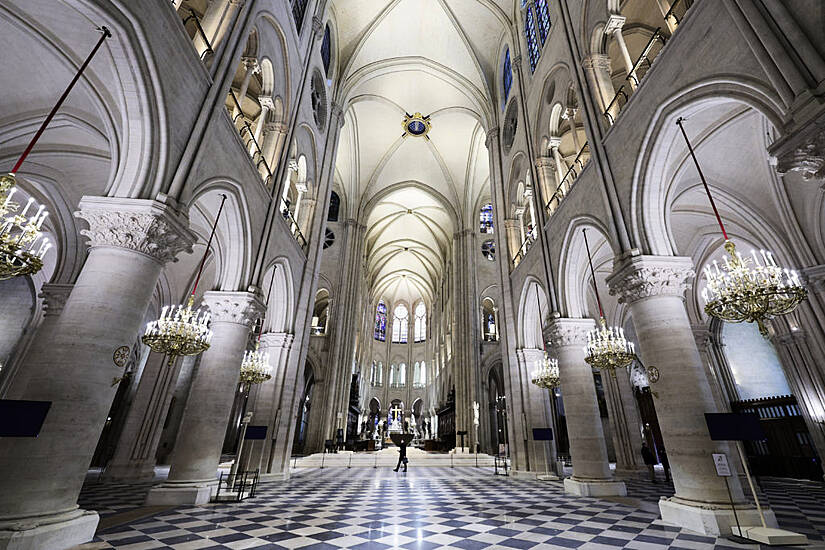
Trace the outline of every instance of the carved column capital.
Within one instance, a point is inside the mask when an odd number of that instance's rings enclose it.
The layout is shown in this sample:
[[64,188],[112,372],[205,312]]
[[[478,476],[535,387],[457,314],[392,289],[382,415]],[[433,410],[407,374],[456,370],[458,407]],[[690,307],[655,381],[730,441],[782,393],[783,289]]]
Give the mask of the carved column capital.
[[317,16],[313,16],[312,21],[312,27],[314,35],[317,40],[321,40],[323,36],[324,30],[324,24],[322,19]]
[[488,149],[490,149],[493,143],[497,142],[499,138],[499,127],[492,127],[487,131],[486,135],[485,144]]
[[688,281],[695,275],[691,258],[671,256],[648,256],[636,255],[617,259],[617,266],[607,281],[610,288],[610,294],[618,297],[619,303],[631,304],[639,300],[654,296],[674,296],[683,297],[685,291],[688,286]]
[[606,54],[595,53],[584,57],[582,60],[582,67],[586,70],[595,70],[610,71],[610,57]]
[[73,288],[74,284],[47,283],[42,285],[39,297],[43,299],[44,317],[58,316],[60,315]]
[[538,169],[542,169],[555,170],[555,163],[554,158],[545,156],[540,156],[535,159],[535,165]]
[[286,135],[288,132],[288,127],[285,123],[281,122],[270,122],[265,124],[264,128],[264,132],[267,134],[274,133],[282,135]]
[[825,132],[820,131],[807,139],[796,144],[777,156],[776,170],[780,174],[796,171],[800,172],[804,180],[820,180],[825,179]]
[[610,14],[605,26],[604,31],[605,34],[611,34],[617,31],[621,31],[626,21],[626,17],[622,16],[618,14]]
[[247,71],[257,72],[259,70],[259,66],[257,58],[253,57],[245,56],[241,58],[241,60],[244,66]]
[[697,347],[701,350],[706,350],[713,342],[712,334],[707,325],[691,325],[691,326]]
[[802,278],[807,288],[812,292],[817,293],[821,293],[825,292],[825,265],[817,265],[804,268],[800,270]]
[[86,197],[82,198],[79,211],[73,213],[77,217],[83,219],[89,224],[89,229],[83,229],[80,233],[88,238],[90,249],[101,247],[112,247],[128,249],[147,255],[162,263],[177,261],[176,256],[182,251],[191,252],[195,237],[189,229],[187,221],[164,204],[151,200],[102,197]]
[[556,148],[556,149],[560,146],[561,142],[561,137],[559,136],[551,136],[548,140],[548,148],[552,150],[552,149]]
[[265,313],[265,307],[258,295],[248,292],[237,292],[209,291],[204,294],[203,302],[208,308],[212,317],[212,323],[227,323],[245,325],[250,327]]
[[339,102],[333,101],[330,108],[331,120],[336,121],[339,130],[343,126],[345,121],[344,116],[344,111],[343,107]]
[[594,319],[560,318],[551,319],[547,329],[548,341],[551,347],[555,347],[575,346],[582,347],[586,345],[588,332],[594,329],[596,325]]

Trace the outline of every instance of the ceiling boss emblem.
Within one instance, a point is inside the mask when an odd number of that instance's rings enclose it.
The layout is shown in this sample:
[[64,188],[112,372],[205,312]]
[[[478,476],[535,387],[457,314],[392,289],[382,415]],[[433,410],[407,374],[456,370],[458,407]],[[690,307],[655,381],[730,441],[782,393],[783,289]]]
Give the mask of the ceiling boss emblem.
[[404,118],[403,125],[404,130],[403,137],[411,136],[418,137],[426,137],[431,128],[430,115],[424,116],[419,112],[417,112],[413,115],[406,113]]

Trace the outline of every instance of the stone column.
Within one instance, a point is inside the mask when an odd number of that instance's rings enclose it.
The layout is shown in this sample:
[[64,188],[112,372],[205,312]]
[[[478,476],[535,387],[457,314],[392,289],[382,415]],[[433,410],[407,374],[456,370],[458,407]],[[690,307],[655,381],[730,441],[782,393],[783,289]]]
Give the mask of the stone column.
[[112,459],[107,466],[103,476],[106,480],[124,482],[151,481],[154,477],[155,458],[162,431],[163,423],[167,415],[175,382],[178,376],[182,359],[177,359],[171,369],[167,364],[167,356],[153,353],[147,360],[138,384],[137,391],[132,401]]
[[[633,255],[616,258],[614,273],[608,279],[611,294],[618,295],[620,302],[628,305],[641,351],[648,366],[656,366],[660,372],[660,379],[656,384],[657,414],[673,476],[675,496],[660,501],[661,519],[707,535],[729,534],[735,522],[725,485],[716,474],[712,453],[727,454],[732,469],[736,469],[736,451],[727,442],[711,441],[703,413],[718,411],[712,394],[696,344],[683,299],[688,280],[694,275],[690,258]],[[746,504],[739,480],[734,471],[734,476],[728,478],[732,498],[737,504],[737,513],[741,525],[760,525],[756,510]],[[766,519],[776,525],[772,512],[767,510]]]
[[[43,301],[43,318],[31,339],[31,344],[41,341],[44,336],[50,335],[56,322],[63,310],[74,285],[66,284],[46,283],[41,286],[40,297]],[[20,367],[25,354],[16,360],[16,364],[5,366],[14,368],[11,375],[13,378],[9,381],[8,392],[4,397],[10,399],[19,399],[28,383],[29,371]]]
[[504,223],[506,236],[506,240],[509,250],[509,254],[507,258],[509,266],[512,266],[512,261],[514,258],[520,247],[521,243],[519,239],[520,224],[519,219],[505,218]]
[[577,109],[572,107],[568,107],[565,111],[565,115],[569,123],[571,130],[571,138],[573,142],[575,152],[574,157],[578,155],[582,148],[576,126],[575,117],[577,113]]
[[[245,72],[239,92],[237,96],[238,104],[242,106],[247,94],[249,84],[253,75],[261,69],[256,58],[250,57],[245,57],[241,59],[245,69]],[[233,124],[241,112],[236,104],[233,110]]]
[[210,291],[203,296],[212,316],[211,327],[213,334],[211,345],[203,354],[193,381],[173,455],[171,467],[167,482],[153,488],[147,496],[146,505],[204,504],[208,502],[217,482],[216,474],[222,446],[238,383],[241,363],[247,346],[249,331],[254,322],[265,310],[257,295],[247,292],[232,292]]
[[262,481],[269,478],[269,458],[275,439],[275,428],[282,413],[280,397],[287,360],[294,338],[293,334],[283,333],[264,333],[261,338],[261,350],[270,354],[270,365],[272,369],[272,378],[258,386],[255,396],[249,400],[248,409],[253,412],[252,425],[267,425],[267,431],[266,440],[245,446],[245,451],[241,463],[245,470],[252,470],[259,469]]
[[573,476],[564,480],[565,492],[582,496],[623,496],[627,494],[624,482],[615,481],[610,470],[602,422],[598,404],[592,368],[584,361],[587,333],[595,327],[594,321],[589,319],[555,318],[551,320],[549,327],[550,345],[555,352],[559,363],[562,393],[570,442],[570,452],[573,465]]
[[0,469],[3,473],[3,489],[0,493],[0,548],[66,548],[92,540],[98,521],[97,513],[78,509],[77,498],[116,392],[111,380],[122,372],[113,362],[113,353],[122,346],[131,346],[140,332],[144,314],[164,264],[173,260],[180,251],[190,249],[193,239],[183,220],[165,205],[151,200],[93,197],[83,197],[76,215],[89,223],[90,228],[81,232],[90,240],[90,251],[61,315],[53,320],[48,334],[41,333],[37,344],[30,349],[22,364],[29,381],[19,394],[22,399],[51,402],[50,408],[38,438],[0,438]]
[[[525,412],[525,430],[527,435],[529,462],[529,471],[538,475],[548,473],[555,474],[556,465],[556,450],[555,441],[534,441],[532,429],[537,428],[551,428],[556,436],[555,421],[549,391],[532,384],[532,373],[541,367],[544,359],[544,350],[525,348],[516,351],[524,385],[522,389],[525,400],[524,406]],[[515,475],[521,473],[514,470]]]
[[556,187],[554,174],[555,168],[555,162],[552,158],[545,156],[540,156],[535,161],[539,181],[539,185],[541,189],[541,195],[548,202],[551,200]]
[[301,197],[296,208],[296,219],[299,228],[303,235],[308,238],[309,226],[311,222],[317,200],[308,194],[310,193],[301,193]]
[[622,28],[626,20],[626,17],[616,14],[611,14],[608,19],[604,31],[606,35],[612,34],[619,48],[620,53],[626,68],[626,70],[631,87],[634,91],[639,83],[633,70],[634,63],[631,58],[622,33]]
[[274,109],[274,101],[269,97],[260,97],[259,102],[261,106],[261,110],[258,117],[254,134],[254,141],[261,147],[261,141],[262,133],[266,124],[267,117],[269,112]]
[[[727,361],[724,357],[724,353],[716,353],[714,348],[721,348],[725,345],[716,343],[711,331],[704,325],[693,325],[692,328],[697,347],[704,367],[706,376],[709,382],[714,400],[719,411],[730,411],[730,400],[738,399],[738,391],[730,373],[730,369],[726,365]],[[725,363],[724,374],[729,378],[728,385],[729,399],[725,399],[724,383],[722,379],[722,365],[718,364],[720,358]]]
[[616,457],[616,474],[635,474],[646,469],[641,454],[641,428],[642,424],[630,383],[629,374],[626,370],[616,371],[616,377],[606,374],[602,374]]
[[568,167],[564,161],[560,153],[559,148],[561,141],[561,137],[551,137],[549,141],[549,146],[555,162],[557,183],[556,181],[556,187],[560,186],[563,179],[566,174]]
[[[582,65],[586,76],[594,93],[593,99],[600,114],[604,112],[611,103],[616,95],[616,91],[613,86],[610,73],[610,58],[605,54],[592,54],[582,59]],[[611,107],[610,114],[614,121],[620,109],[620,107],[617,102]],[[608,126],[613,123],[608,119]]]
[[[284,145],[286,136],[288,133],[288,126],[282,122],[273,122],[265,124],[262,141],[261,145],[264,157],[270,168],[273,174],[277,173],[277,167],[275,164],[281,157],[281,153]],[[274,181],[269,184],[274,186]]]

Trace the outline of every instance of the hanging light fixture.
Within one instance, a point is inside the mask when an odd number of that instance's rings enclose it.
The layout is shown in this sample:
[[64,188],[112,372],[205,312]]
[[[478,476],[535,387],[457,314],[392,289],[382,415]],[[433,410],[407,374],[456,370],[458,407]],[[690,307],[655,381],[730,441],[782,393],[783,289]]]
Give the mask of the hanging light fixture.
[[536,284],[537,307],[539,322],[539,326],[543,348],[543,359],[539,368],[533,372],[531,379],[532,383],[541,388],[550,390],[559,387],[560,383],[560,373],[557,359],[549,357],[547,352],[546,345],[544,341],[539,292],[540,286]]
[[42,226],[48,214],[44,205],[37,205],[34,199],[30,197],[21,211],[21,204],[12,200],[17,191],[15,175],[57,112],[80,77],[105,40],[111,36],[111,32],[105,27],[98,28],[103,34],[47,116],[15,164],[10,173],[0,176],[0,281],[19,276],[34,274],[42,269],[44,256],[53,245],[48,239],[42,235]]
[[164,306],[160,318],[147,324],[142,341],[155,352],[169,355],[168,363],[171,367],[177,357],[196,355],[208,349],[211,343],[212,333],[209,327],[211,317],[210,313],[201,308],[194,310],[194,298],[225,202],[227,197],[222,194],[222,200],[201,262],[192,291],[185,305],[171,306]]
[[[265,317],[261,321],[260,330],[256,340],[255,349],[246,351],[241,365],[240,378],[241,382],[249,389],[253,385],[260,384],[271,379],[271,374],[270,357],[269,353],[260,351],[260,342],[263,331],[263,323]],[[274,266],[265,306],[268,312],[268,305],[274,283],[275,273],[278,266]]]
[[683,120],[680,116],[676,122],[680,129],[696,168],[725,241],[723,246],[728,255],[723,258],[724,265],[720,266],[718,261],[713,260],[713,268],[709,265],[704,268],[706,287],[702,292],[706,314],[731,323],[756,322],[762,336],[769,336],[765,320],[792,312],[808,295],[796,271],[778,266],[771,252],[764,250],[751,250],[750,257],[737,252],[735,245],[729,238],[694,151],[683,126]]
[[627,341],[624,335],[624,330],[620,327],[607,326],[597,286],[594,269],[585,228],[583,232],[590,270],[600,315],[600,326],[588,332],[588,342],[585,348],[586,355],[585,361],[594,368],[609,372],[614,378],[616,369],[628,367],[636,358],[634,344]]

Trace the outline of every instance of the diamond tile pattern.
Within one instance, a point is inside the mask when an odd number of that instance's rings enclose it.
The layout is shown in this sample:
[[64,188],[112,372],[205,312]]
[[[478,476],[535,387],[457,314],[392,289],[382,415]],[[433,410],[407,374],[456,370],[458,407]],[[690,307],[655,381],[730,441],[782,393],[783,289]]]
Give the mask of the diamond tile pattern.
[[[405,474],[369,469],[298,470],[288,483],[262,485],[258,497],[238,503],[177,508],[137,522],[100,531],[96,540],[117,549],[144,550],[156,548],[195,549],[209,548],[314,549],[379,549],[388,548],[427,549],[446,548],[470,550],[492,548],[504,549],[573,548],[588,550],[625,548],[640,550],[670,548],[695,549],[727,549],[758,548],[702,535],[661,523],[657,515],[623,503],[564,495],[561,484],[498,476],[483,468],[422,468]],[[763,486],[781,522],[821,542],[825,529],[825,486],[816,483],[767,480]],[[629,488],[632,497],[643,498],[668,494],[665,483],[632,482]],[[91,492],[84,489],[84,502],[103,497],[100,486]],[[132,487],[133,492],[142,493],[144,487]]]

